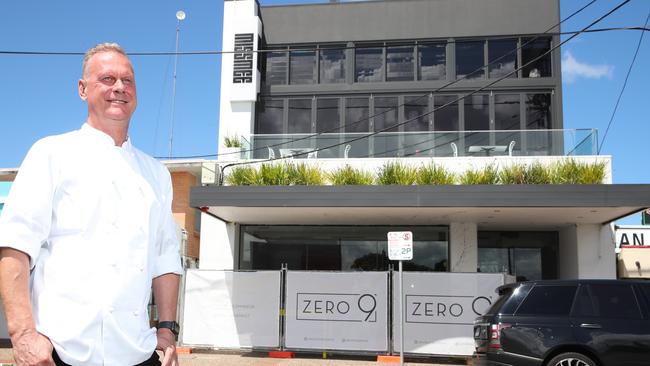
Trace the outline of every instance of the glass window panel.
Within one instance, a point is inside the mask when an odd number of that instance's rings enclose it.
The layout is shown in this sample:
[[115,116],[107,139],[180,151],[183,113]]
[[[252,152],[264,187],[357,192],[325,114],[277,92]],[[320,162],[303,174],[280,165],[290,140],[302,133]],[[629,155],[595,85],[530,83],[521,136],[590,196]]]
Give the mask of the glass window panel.
[[387,271],[389,262],[386,251],[386,232],[409,230],[420,239],[413,244],[420,254],[417,260],[404,262],[404,270],[446,271],[448,256],[448,227],[442,227],[339,226],[255,226],[241,225],[241,237],[239,269],[247,270],[278,269],[286,262],[291,270],[331,270],[354,271]]
[[641,319],[641,313],[631,286],[630,285],[608,284],[589,284],[591,294],[594,301],[594,306],[599,317],[604,318],[616,318]]
[[428,103],[428,96],[421,96],[419,97],[405,97],[404,109],[405,121],[410,121],[404,124],[404,131],[429,131],[429,115],[423,115],[429,112]]
[[526,125],[526,129],[551,129],[551,94],[526,94],[526,116],[527,120]]
[[367,97],[362,98],[356,97],[346,99],[346,113],[345,132],[369,132],[369,102]]
[[[376,97],[374,100],[374,130],[378,131],[398,123],[398,97]],[[397,132],[399,128],[394,127],[387,130],[386,132]]]
[[386,51],[387,73],[387,81],[414,81],[414,50],[413,46],[401,46],[399,47],[387,47]]
[[551,286],[539,285],[534,287],[516,312],[518,315],[561,316],[569,315],[577,287],[568,285],[553,285]]
[[484,273],[509,273],[509,259],[508,248],[478,248],[478,271]]
[[[520,96],[517,94],[508,95],[498,94],[494,96],[495,122],[495,129],[500,132],[495,132],[495,140],[497,145],[509,145],[513,140],[515,144],[512,150],[519,151],[521,148],[521,133],[518,131],[521,130],[520,119]],[[500,131],[517,130],[517,132],[502,132]]]
[[373,137],[374,145],[374,157],[394,157],[398,155],[399,151],[399,127],[388,127],[395,126],[398,122],[398,97],[376,97],[374,100],[374,131],[380,131],[387,129]]
[[344,83],[346,78],[346,71],[345,66],[346,62],[345,53],[345,45],[329,46],[330,47],[338,47],[333,49],[325,48],[320,50],[320,83]]
[[418,76],[419,80],[444,80],[446,77],[446,43],[436,43],[434,44],[426,44],[418,46],[418,53],[419,63]]
[[518,94],[505,95],[501,94],[494,95],[495,113],[495,129],[500,130],[520,130],[520,98]]
[[357,48],[355,51],[355,71],[356,75],[355,80],[358,82],[373,82],[382,81],[383,67],[383,47],[366,47],[364,48]]
[[257,104],[256,109],[257,114],[255,132],[257,134],[283,134],[283,119],[284,101],[281,99],[260,99]]
[[456,68],[457,78],[461,78],[466,77],[467,79],[484,78],[484,69],[482,68],[484,65],[484,41],[474,41],[472,42],[456,42]]
[[322,99],[318,98],[317,103],[316,132],[323,132],[327,131],[331,133],[341,133],[337,129],[340,125],[339,99]]
[[508,75],[508,78],[517,78],[517,73],[513,72],[517,67],[517,39],[505,39],[503,40],[492,40],[488,41],[488,48],[489,78],[500,78],[512,72],[512,74]]
[[515,264],[512,272],[516,277],[518,281],[542,280],[542,252],[541,248],[514,248],[511,251],[514,257],[513,263]]
[[447,105],[445,105],[452,102],[458,97],[454,96],[440,96],[436,95],[434,98],[434,106],[435,110],[434,115],[434,131],[459,131],[459,125],[458,104],[457,102]]
[[272,85],[287,85],[287,69],[288,71],[287,63],[288,57],[288,52],[268,52],[266,55],[266,80],[267,84]]
[[311,121],[312,99],[289,99],[288,124],[288,134],[303,133],[311,133]]
[[[547,77],[552,76],[551,65],[551,53],[549,53],[528,65],[528,63],[550,50],[551,46],[551,38],[538,38],[534,40],[530,38],[522,38],[522,62],[524,66],[522,70],[522,74],[524,78]],[[531,43],[525,44],[530,41]]]
[[[365,133],[369,132],[369,101],[367,97],[362,98],[356,97],[351,98],[346,98],[346,108],[345,133]],[[350,143],[351,147],[348,153],[348,157],[367,157],[369,154],[369,138],[364,138]],[[348,139],[360,137],[360,135],[357,134],[353,135],[347,135],[345,139]]]
[[316,51],[290,51],[290,84],[313,84],[315,81],[316,59]]
[[472,95],[464,99],[464,108],[465,116],[464,114],[465,129],[466,131],[489,130],[489,99],[487,95]]

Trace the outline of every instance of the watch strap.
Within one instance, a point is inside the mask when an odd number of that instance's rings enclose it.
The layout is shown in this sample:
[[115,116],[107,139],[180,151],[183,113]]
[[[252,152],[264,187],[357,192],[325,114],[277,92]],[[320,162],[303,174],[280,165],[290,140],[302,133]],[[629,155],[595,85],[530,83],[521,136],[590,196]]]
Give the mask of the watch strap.
[[164,328],[171,330],[173,334],[178,335],[179,330],[179,326],[177,322],[175,321],[159,321],[158,324],[157,328],[159,329]]

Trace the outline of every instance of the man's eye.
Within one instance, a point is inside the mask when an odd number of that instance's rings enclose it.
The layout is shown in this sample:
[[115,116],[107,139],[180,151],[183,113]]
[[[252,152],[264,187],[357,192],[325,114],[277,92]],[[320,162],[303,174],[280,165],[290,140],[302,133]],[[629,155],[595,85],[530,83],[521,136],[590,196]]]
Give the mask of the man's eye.
[[111,76],[106,76],[102,78],[101,77],[101,81],[106,84],[111,85],[115,83],[116,81],[117,80],[113,77]]

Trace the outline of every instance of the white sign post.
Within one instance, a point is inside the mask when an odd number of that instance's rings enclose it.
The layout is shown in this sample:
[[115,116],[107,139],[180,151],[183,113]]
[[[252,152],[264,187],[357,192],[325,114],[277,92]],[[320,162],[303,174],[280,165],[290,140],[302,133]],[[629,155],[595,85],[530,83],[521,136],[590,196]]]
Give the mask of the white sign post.
[[[412,260],[413,256],[413,237],[412,232],[408,231],[403,232],[388,232],[387,236],[388,242],[388,254],[390,260],[399,260],[399,301],[400,323],[399,331],[400,335],[400,344],[404,344],[404,303],[403,293],[402,260]],[[400,347],[400,366],[404,366],[404,347]]]

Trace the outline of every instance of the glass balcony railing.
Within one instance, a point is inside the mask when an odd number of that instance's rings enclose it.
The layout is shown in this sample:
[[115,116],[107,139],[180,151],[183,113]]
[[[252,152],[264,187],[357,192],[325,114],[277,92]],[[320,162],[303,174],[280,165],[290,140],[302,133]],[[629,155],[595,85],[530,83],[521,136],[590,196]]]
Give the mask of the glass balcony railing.
[[437,132],[386,132],[367,137],[367,133],[327,133],[318,135],[310,134],[262,134],[252,135],[246,141],[241,157],[245,159],[263,159],[275,157],[312,158],[349,158],[436,157],[503,156],[562,156],[597,155],[597,129],[563,129],[561,130],[504,130]]

